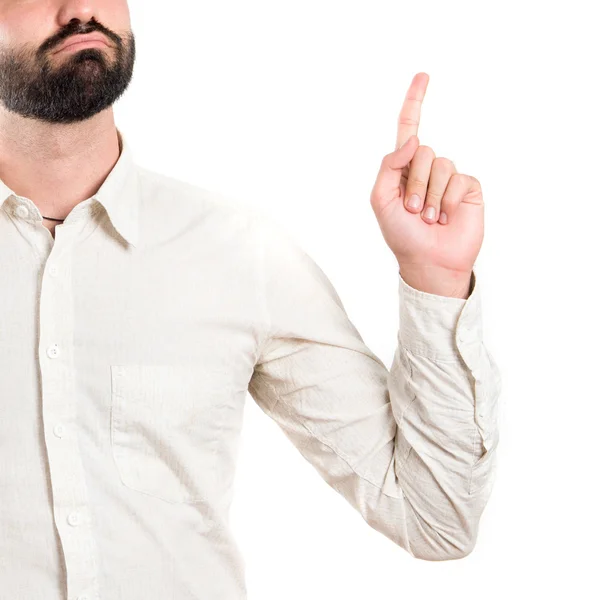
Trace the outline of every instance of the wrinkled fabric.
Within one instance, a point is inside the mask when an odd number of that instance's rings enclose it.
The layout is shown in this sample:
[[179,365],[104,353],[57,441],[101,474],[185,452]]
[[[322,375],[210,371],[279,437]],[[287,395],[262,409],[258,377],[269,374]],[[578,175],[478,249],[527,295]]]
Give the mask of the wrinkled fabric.
[[96,195],[76,205],[51,237],[34,202],[0,184],[0,600],[245,600],[245,564],[228,522],[245,401],[251,399],[277,424],[315,470],[373,528],[419,559],[435,561],[461,558],[471,552],[495,478],[500,374],[483,342],[480,289],[474,272],[469,299],[439,297],[410,288],[398,273],[399,309],[398,343],[390,370],[364,343],[327,276],[291,236],[259,210],[214,192],[137,166],[126,138],[119,132],[123,152]]

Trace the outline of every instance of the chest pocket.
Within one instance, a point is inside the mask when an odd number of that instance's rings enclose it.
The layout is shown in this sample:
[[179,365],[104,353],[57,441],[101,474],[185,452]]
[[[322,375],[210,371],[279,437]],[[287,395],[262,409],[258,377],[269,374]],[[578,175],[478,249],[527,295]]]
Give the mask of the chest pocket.
[[110,421],[112,454],[121,480],[126,487],[172,503],[190,503],[205,500],[214,488],[217,474],[217,453],[223,416],[230,390],[226,372],[181,365],[111,365],[111,412]]

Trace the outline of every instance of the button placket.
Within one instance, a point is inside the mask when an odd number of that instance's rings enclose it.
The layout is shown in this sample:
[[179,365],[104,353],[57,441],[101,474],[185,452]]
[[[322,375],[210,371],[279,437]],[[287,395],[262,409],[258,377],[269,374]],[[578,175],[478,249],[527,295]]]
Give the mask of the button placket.
[[[47,445],[54,502],[55,517],[67,566],[67,584],[70,599],[97,598],[98,579],[96,554],[97,550],[92,527],[88,521],[89,499],[77,435],[76,423],[78,397],[74,378],[72,289],[69,285],[72,267],[72,255],[75,236],[66,234],[58,236],[54,244],[44,246],[46,261],[46,277],[42,279],[40,302],[40,346],[43,401],[43,416],[47,434],[55,441]],[[69,435],[72,422],[75,426]]]

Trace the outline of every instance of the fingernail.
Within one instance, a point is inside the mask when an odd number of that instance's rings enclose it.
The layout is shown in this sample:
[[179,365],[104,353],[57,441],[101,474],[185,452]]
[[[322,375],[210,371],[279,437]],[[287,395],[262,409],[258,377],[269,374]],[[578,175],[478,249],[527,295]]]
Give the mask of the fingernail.
[[430,206],[426,209],[425,213],[425,217],[430,220],[432,220],[435,218],[435,214],[436,212],[435,207],[431,206]]
[[409,199],[408,202],[408,206],[416,209],[420,207],[421,202],[420,198],[417,194],[413,194]]
[[440,214],[439,221],[442,224],[446,224],[447,222],[447,216],[445,212],[441,212]]

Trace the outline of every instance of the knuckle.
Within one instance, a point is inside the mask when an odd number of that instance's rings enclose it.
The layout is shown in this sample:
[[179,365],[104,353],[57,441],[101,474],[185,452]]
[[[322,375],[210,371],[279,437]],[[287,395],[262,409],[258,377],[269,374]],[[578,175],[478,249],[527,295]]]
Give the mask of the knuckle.
[[451,182],[455,185],[457,185],[461,188],[467,188],[469,184],[469,176],[461,173],[453,173],[450,178],[449,185]]
[[427,158],[432,160],[433,161],[436,157],[435,153],[431,147],[426,145],[420,145],[415,152],[415,154],[419,154],[419,158]]
[[481,190],[481,184],[479,180],[473,176],[469,176],[474,185],[480,190]]
[[427,188],[428,182],[413,176],[409,173],[409,176],[407,182],[407,189],[413,190],[416,189],[422,190]]
[[468,184],[470,181],[470,176],[462,173],[457,173],[453,174],[453,178],[455,178],[459,180],[461,184]]
[[444,172],[451,173],[456,171],[456,168],[453,162],[449,158],[443,157],[437,157],[433,160],[436,167],[444,171]]
[[415,126],[419,124],[419,122],[407,116],[403,116],[399,118],[399,123],[402,125],[406,125]]

